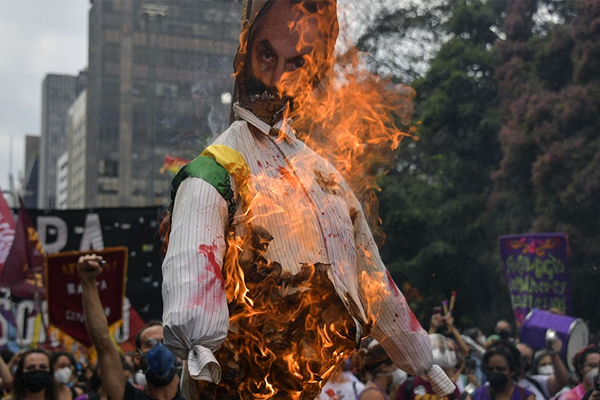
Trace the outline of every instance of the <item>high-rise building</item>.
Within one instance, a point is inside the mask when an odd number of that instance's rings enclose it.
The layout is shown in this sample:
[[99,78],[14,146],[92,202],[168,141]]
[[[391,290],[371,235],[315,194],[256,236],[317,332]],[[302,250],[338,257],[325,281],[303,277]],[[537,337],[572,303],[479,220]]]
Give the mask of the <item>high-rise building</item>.
[[34,135],[26,135],[25,140],[25,150],[24,155],[25,165],[25,175],[20,190],[20,194],[23,199],[24,203],[27,208],[38,208],[38,198],[39,166],[40,136]]
[[57,159],[56,172],[57,177],[56,184],[56,200],[55,209],[67,209],[68,201],[68,189],[69,167],[69,154],[67,150]]
[[67,132],[68,140],[68,166],[67,199],[67,208],[72,209],[85,208],[85,196],[86,178],[85,174],[86,160],[87,116],[87,90],[83,90],[68,110],[68,116]]
[[42,109],[40,155],[39,159],[38,201],[38,208],[54,208],[56,204],[56,185],[57,173],[56,168],[58,159],[67,149],[67,136],[66,131],[67,111],[78,94],[85,86],[86,73],[82,72],[77,76],[50,74],[45,77],[42,86]]
[[229,104],[225,104],[233,88],[232,65],[238,44],[240,25],[241,0],[216,1],[188,0],[169,1],[163,0],[96,0],[92,2],[89,21],[89,74],[87,116],[87,131],[85,179],[85,207],[146,206],[166,203],[170,189],[171,176],[161,174],[160,170],[166,156],[176,156],[191,159],[198,155],[207,142],[228,125]]

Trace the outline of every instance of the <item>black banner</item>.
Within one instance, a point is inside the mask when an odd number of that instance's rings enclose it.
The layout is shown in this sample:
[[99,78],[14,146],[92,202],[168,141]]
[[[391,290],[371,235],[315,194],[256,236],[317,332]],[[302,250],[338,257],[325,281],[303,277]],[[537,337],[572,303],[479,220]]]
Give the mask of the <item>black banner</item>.
[[51,254],[63,251],[72,251],[101,250],[107,247],[123,246],[128,248],[128,264],[126,294],[132,306],[145,321],[162,318],[162,302],[161,289],[162,281],[159,227],[162,216],[167,210],[163,207],[145,207],[143,208],[118,208],[67,210],[43,210],[27,209],[30,217],[47,254]]

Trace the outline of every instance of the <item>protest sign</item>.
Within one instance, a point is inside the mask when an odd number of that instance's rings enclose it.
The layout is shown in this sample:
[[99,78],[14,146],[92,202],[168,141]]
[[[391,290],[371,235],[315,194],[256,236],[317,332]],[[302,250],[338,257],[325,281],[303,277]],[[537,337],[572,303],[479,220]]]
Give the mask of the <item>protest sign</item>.
[[[77,261],[80,256],[91,252],[83,252],[74,251],[52,254],[47,256],[46,269],[47,295],[49,321],[51,325],[85,345],[91,346],[91,340],[88,335],[84,320],[82,300],[82,291],[77,270]],[[109,325],[113,325],[122,319],[123,300],[125,293],[125,278],[127,270],[128,251],[124,246],[92,252],[103,257],[106,262],[97,278],[97,284],[100,297]]]
[[529,234],[506,235],[499,238],[501,254],[504,263],[508,288],[510,293],[511,301],[517,324],[520,325],[531,309],[549,310],[554,309],[569,315],[571,311],[571,303],[568,252],[568,236],[563,233],[531,233]]

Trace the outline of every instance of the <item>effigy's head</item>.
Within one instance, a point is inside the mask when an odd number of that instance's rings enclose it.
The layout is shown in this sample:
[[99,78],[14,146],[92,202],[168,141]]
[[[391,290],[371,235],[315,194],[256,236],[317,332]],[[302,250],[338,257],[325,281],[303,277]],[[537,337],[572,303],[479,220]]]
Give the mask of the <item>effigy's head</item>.
[[299,98],[309,93],[323,81],[331,71],[333,63],[333,52],[338,33],[336,0],[250,0],[244,6],[242,18],[242,30],[239,48],[234,63],[237,91],[237,100],[242,106],[265,93],[275,96],[291,99]]

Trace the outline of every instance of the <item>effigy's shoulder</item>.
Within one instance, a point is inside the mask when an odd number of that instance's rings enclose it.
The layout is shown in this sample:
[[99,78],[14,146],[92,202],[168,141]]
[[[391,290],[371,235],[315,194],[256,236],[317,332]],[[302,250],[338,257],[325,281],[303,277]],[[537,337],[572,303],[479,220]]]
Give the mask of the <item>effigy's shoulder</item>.
[[231,124],[229,128],[219,135],[212,144],[215,145],[224,145],[238,151],[246,144],[252,139],[252,134],[245,121],[236,121]]

